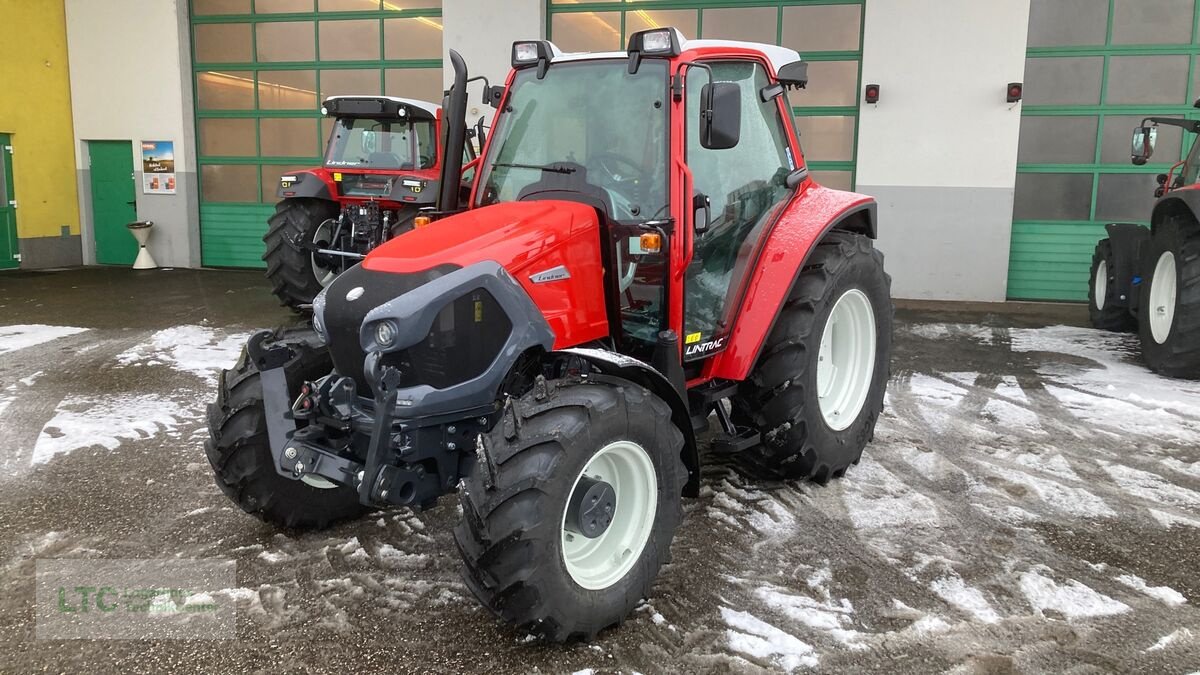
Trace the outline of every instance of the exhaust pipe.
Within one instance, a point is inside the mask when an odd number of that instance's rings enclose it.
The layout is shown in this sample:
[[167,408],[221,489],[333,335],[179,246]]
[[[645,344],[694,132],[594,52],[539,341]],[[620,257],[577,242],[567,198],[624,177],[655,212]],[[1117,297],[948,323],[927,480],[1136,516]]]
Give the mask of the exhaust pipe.
[[450,49],[449,53],[451,64],[454,71],[454,80],[448,95],[443,104],[444,126],[443,143],[444,153],[439,182],[439,191],[436,207],[438,212],[444,214],[458,210],[462,161],[466,136],[466,118],[467,100],[466,85],[468,77],[465,61],[456,50]]

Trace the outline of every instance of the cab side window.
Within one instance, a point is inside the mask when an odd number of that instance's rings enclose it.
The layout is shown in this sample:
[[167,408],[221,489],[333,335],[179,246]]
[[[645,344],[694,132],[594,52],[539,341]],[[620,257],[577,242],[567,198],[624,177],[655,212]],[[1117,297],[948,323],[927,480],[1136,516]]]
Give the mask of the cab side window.
[[[1182,185],[1191,185],[1200,182],[1200,142],[1194,142],[1187,156],[1185,165],[1182,170]],[[1193,139],[1198,138],[1193,135]]]
[[690,69],[688,75],[688,117],[687,160],[693,176],[695,193],[707,196],[710,201],[711,222],[707,231],[695,237],[692,263],[687,272],[685,303],[685,355],[694,359],[715,352],[715,346],[708,353],[691,346],[706,343],[728,332],[738,290],[762,235],[793,191],[785,186],[786,176],[797,167],[775,99],[763,102],[758,93],[769,81],[762,65],[749,61],[709,62],[715,81],[739,83],[741,98],[741,123],[739,143],[732,148],[717,150],[702,148],[695,119],[699,112],[701,87],[708,82],[708,74],[700,68]]

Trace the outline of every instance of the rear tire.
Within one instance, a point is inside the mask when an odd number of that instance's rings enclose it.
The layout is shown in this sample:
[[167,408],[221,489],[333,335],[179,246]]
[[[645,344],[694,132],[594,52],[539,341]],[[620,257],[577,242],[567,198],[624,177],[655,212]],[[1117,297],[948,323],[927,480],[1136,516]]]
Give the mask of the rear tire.
[[1111,240],[1106,238],[1099,241],[1095,247],[1089,279],[1089,314],[1092,326],[1098,329],[1116,332],[1130,332],[1137,329],[1137,320],[1128,308],[1128,297],[1129,289],[1118,289],[1115,284],[1116,272],[1119,268],[1116,262]]
[[276,212],[268,219],[268,229],[263,238],[266,248],[262,259],[267,263],[267,277],[272,285],[272,291],[280,300],[282,304],[298,312],[304,311],[303,305],[310,305],[315,297],[325,287],[315,268],[312,253],[302,248],[301,244],[313,241],[323,223],[338,216],[338,204],[328,200],[308,198],[283,199],[276,206]]
[[1149,367],[1157,373],[1176,378],[1200,379],[1200,225],[1194,221],[1175,218],[1157,224],[1148,247],[1139,313],[1139,331],[1143,355]]
[[[454,535],[465,565],[464,581],[481,603],[513,626],[552,641],[594,637],[600,630],[622,621],[650,591],[682,516],[680,497],[688,473],[681,459],[684,436],[671,422],[671,407],[644,387],[626,381],[594,376],[583,382],[553,381],[507,404],[502,420],[479,440],[478,465],[459,490],[463,513]],[[592,538],[568,530],[567,507],[585,469],[596,478],[613,483],[616,507],[604,532]]]
[[[244,349],[233,370],[224,370],[220,376],[217,402],[208,406],[209,439],[205,445],[206,454],[215,473],[216,483],[223,493],[246,512],[279,527],[302,529],[321,529],[337,521],[357,517],[366,510],[359,502],[357,492],[341,486],[322,488],[282,476],[276,470],[268,439],[260,373]],[[284,366],[289,392],[297,391],[304,381],[314,379],[328,373],[333,368],[328,352],[316,346],[319,342],[314,332],[306,329],[278,329],[272,341],[290,345],[297,356]]]
[[[858,462],[866,444],[871,440],[883,400],[888,376],[893,315],[889,277],[884,270],[883,256],[865,236],[833,231],[817,246],[796,282],[748,379],[742,383],[732,401],[737,420],[747,421],[761,433],[761,444],[746,451],[757,467],[772,475],[788,478],[810,478],[821,483],[841,476],[851,464]],[[835,359],[846,362],[831,375],[827,364]],[[863,353],[873,332],[873,354]],[[833,332],[827,334],[831,316],[835,317]]]

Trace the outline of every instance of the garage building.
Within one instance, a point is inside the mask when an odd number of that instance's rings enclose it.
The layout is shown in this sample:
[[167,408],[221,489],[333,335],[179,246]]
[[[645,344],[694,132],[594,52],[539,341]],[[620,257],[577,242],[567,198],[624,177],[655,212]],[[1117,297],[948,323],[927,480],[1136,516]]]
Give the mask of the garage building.
[[[1143,115],[1197,116],[1189,102],[1199,96],[1200,14],[1194,0],[1005,0],[998,2],[871,0],[209,0],[57,0],[35,3],[0,0],[0,17],[14,27],[0,51],[0,251],[0,267],[46,268],[80,264],[130,264],[136,251],[124,224],[139,219],[157,223],[150,247],[160,264],[183,267],[261,267],[262,238],[279,174],[319,162],[328,128],[319,112],[320,100],[336,94],[388,94],[438,101],[447,82],[446,49],[463,52],[472,73],[503,79],[512,40],[545,36],[565,51],[622,49],[631,32],[670,24],[691,37],[751,40],[793,47],[810,63],[810,87],[788,94],[809,166],[822,184],[872,194],[880,201],[880,235],[898,298],[981,300],[1085,300],[1091,250],[1108,221],[1146,222],[1156,177],[1191,146],[1177,129],[1162,129],[1154,162],[1137,168],[1128,162],[1129,133]],[[172,181],[152,189],[142,170],[151,161],[170,161]],[[1009,83],[1024,83],[1023,101],[1008,103]],[[877,104],[863,101],[867,84],[880,86]],[[472,119],[489,111],[472,102]]]

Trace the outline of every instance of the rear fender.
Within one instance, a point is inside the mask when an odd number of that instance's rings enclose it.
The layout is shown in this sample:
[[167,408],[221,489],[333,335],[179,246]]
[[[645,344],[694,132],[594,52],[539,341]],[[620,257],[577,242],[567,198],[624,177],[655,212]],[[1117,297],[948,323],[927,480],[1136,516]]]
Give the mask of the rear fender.
[[790,203],[768,236],[743,294],[743,300],[726,349],[714,357],[705,374],[706,379],[744,380],[749,374],[805,263],[818,242],[829,232],[836,229],[863,234],[874,239],[877,233],[876,217],[877,203],[869,196],[826,188],[813,183]]
[[582,358],[605,374],[638,383],[648,389],[668,403],[672,411],[672,422],[683,433],[684,439],[682,458],[690,474],[682,494],[688,497],[697,497],[699,491],[700,459],[687,402],[663,374],[651,366],[637,359],[603,349],[583,348],[570,348],[550,353],[554,356],[568,354]]
[[296,198],[313,198],[329,200],[333,200],[336,190],[325,170],[300,170],[287,173],[280,176],[277,186],[277,198],[281,199]]
[[1198,223],[1197,213],[1200,213],[1200,188],[1194,188],[1189,186],[1170,191],[1156,203],[1152,213],[1151,222],[1151,230],[1156,229],[1158,224],[1169,219],[1180,218]]

